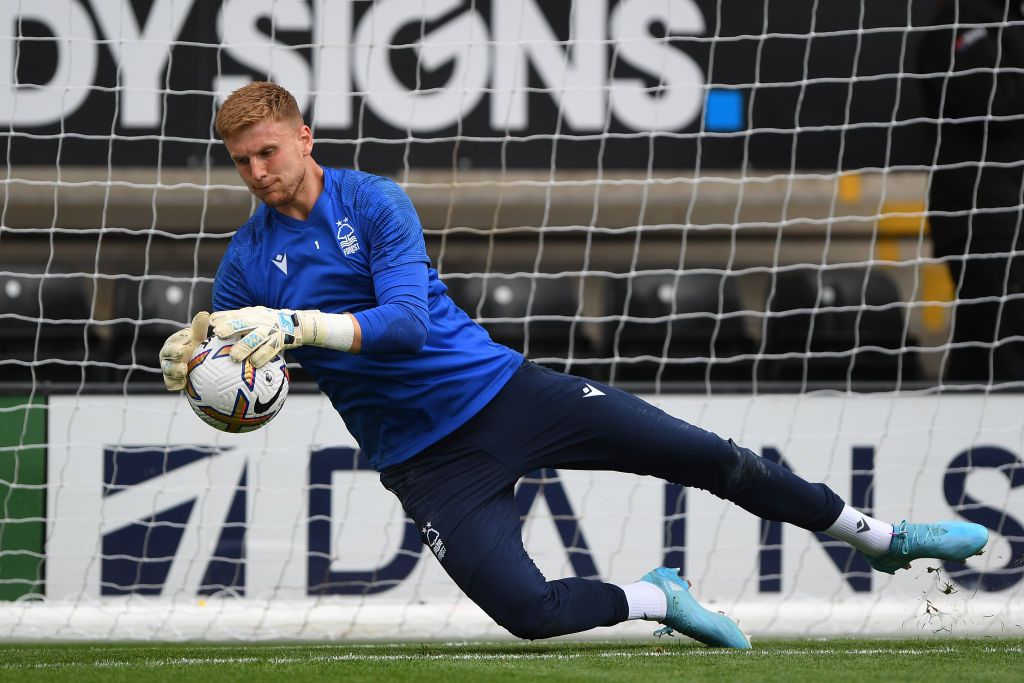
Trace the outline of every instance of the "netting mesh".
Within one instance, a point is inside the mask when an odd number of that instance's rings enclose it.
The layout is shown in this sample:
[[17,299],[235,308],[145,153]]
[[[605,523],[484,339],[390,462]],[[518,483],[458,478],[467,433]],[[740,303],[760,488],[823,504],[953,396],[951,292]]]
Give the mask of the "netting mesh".
[[[246,440],[228,441],[194,421],[183,402],[162,395],[157,352],[167,336],[209,305],[213,276],[228,239],[255,207],[212,129],[216,107],[228,92],[254,79],[273,79],[292,90],[315,134],[318,162],[387,174],[409,193],[421,217],[429,254],[457,303],[502,342],[546,365],[650,395],[679,416],[784,459],[883,515],[960,516],[987,524],[998,538],[996,551],[953,578],[1003,611],[1013,604],[1024,533],[1020,493],[1022,431],[1009,394],[1024,378],[1020,249],[1024,135],[1024,16],[1012,2],[747,3],[730,0],[636,0],[542,3],[535,0],[345,1],[34,0],[0,6],[0,144],[5,161],[0,218],[0,575],[0,631],[29,636],[248,637],[376,635],[399,619],[403,635],[472,631],[486,623],[409,538],[393,502],[364,492],[370,481],[340,420],[319,398],[290,398],[289,418]],[[667,560],[688,561],[711,595],[767,629],[798,632],[821,628],[819,600],[851,631],[887,631],[938,618],[919,609],[920,589],[890,612],[886,601],[915,584],[874,580],[797,529],[772,535],[718,502],[626,478],[549,472],[520,485],[532,504],[527,543],[548,575],[595,574],[622,581]],[[950,622],[988,629],[957,602]],[[568,477],[563,496],[535,483]],[[577,520],[577,535],[544,520]],[[227,597],[210,623],[211,596]],[[298,394],[308,378],[293,365]]]

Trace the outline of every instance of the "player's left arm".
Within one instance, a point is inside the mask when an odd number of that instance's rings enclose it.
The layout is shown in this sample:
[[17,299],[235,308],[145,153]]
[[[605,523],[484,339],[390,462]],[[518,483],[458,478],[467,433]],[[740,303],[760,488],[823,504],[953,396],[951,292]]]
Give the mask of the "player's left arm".
[[364,353],[385,354],[415,354],[421,351],[429,334],[428,283],[428,259],[421,223],[408,195],[391,179],[376,177],[360,186],[355,203],[365,221],[369,250],[370,268],[377,306],[358,312],[354,315],[362,331],[362,348]]
[[428,294],[428,271],[426,262],[413,261],[383,267],[373,273],[373,283],[378,306],[353,314],[362,333],[362,349],[364,353],[381,354],[413,354],[421,351],[427,338],[429,317],[427,298]]

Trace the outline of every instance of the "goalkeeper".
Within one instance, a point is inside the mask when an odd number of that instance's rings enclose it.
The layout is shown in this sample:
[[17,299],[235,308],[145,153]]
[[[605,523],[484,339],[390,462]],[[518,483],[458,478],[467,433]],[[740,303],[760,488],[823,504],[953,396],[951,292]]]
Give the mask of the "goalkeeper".
[[212,314],[198,313],[191,327],[173,334],[159,353],[168,390],[183,388],[188,358],[211,326],[218,337],[240,336],[231,351],[236,360],[249,356],[257,367],[288,348],[330,400],[387,488],[398,497],[447,574],[496,622],[523,639],[547,638],[640,618],[656,621],[708,645],[747,648],[750,642],[730,618],[702,607],[690,593],[690,584],[673,569],[657,567],[636,582],[620,585],[573,577],[548,582],[525,552],[513,487],[522,475],[540,468],[610,470],[655,476],[678,484],[702,488],[765,519],[790,523],[847,542],[865,554],[875,570],[891,573],[922,557],[961,561],[981,551],[989,538],[983,526],[960,522],[891,525],[853,510],[824,484],[812,483],[732,442],[675,418],[620,389],[547,369],[524,360],[520,353],[498,344],[453,303],[427,257],[419,218],[405,193],[392,181],[362,172],[324,168],[314,162],[312,135],[291,95],[276,84],[256,82],[231,93],[218,112],[215,125],[242,179],[262,204],[231,240],[215,278]]

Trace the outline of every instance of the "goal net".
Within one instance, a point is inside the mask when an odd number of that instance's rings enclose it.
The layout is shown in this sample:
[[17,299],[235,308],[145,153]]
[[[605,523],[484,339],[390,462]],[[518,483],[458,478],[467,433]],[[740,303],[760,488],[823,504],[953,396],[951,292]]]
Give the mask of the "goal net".
[[[862,557],[822,536],[760,520],[699,490],[614,473],[543,470],[523,478],[516,491],[527,547],[548,578],[577,575],[628,584],[656,565],[680,566],[701,600],[732,615],[753,635],[954,634],[1020,635],[1024,570],[1024,431],[1019,394],[1024,373],[1021,253],[1024,20],[1016,3],[810,2],[747,3],[736,0],[435,0],[216,0],[36,0],[0,3],[0,149],[4,157],[0,245],[0,635],[21,639],[354,639],[507,637],[447,579],[395,498],[383,489],[340,418],[297,365],[285,410],[267,428],[243,436],[214,432],[162,386],[156,355],[165,338],[209,305],[213,276],[230,237],[256,207],[212,130],[216,108],[226,94],[252,80],[273,79],[293,91],[314,133],[319,163],[385,174],[406,188],[421,217],[429,254],[454,300],[495,338],[547,366],[632,390],[679,418],[728,436],[886,520],[966,519],[987,526],[993,539],[985,554],[962,565],[921,562],[894,577],[872,572]],[[648,635],[651,624],[635,622],[593,632],[604,639]]]

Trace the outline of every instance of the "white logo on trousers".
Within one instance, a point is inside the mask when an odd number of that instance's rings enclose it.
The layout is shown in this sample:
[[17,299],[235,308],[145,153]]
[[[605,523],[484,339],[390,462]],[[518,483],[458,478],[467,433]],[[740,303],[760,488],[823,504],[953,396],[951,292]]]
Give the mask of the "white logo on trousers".
[[438,530],[433,527],[429,521],[421,531],[424,537],[426,544],[436,556],[439,561],[443,559],[446,554],[446,548],[441,538]]

